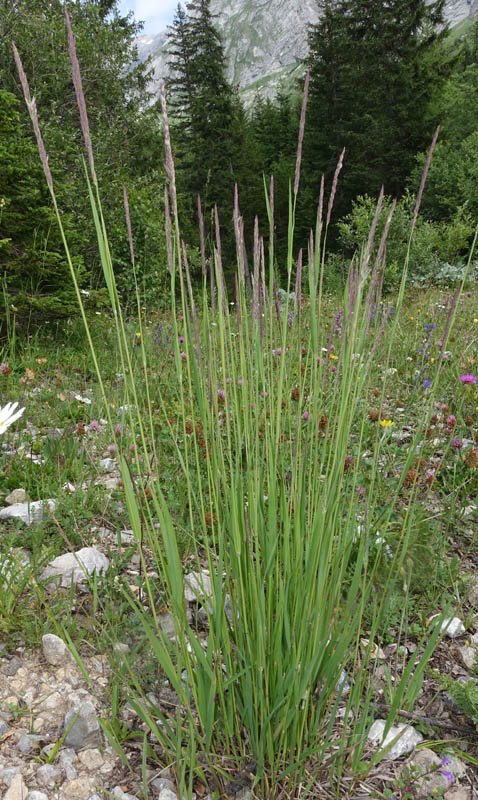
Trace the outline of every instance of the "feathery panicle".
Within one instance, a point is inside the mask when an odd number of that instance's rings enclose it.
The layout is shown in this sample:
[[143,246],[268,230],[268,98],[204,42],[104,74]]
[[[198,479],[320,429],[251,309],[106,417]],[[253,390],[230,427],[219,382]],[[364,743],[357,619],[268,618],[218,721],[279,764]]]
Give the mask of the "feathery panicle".
[[294,186],[294,195],[297,196],[299,188],[302,155],[302,151],[306,118],[306,112],[307,108],[310,79],[310,71],[308,68],[305,78],[302,103],[300,121],[298,143],[296,159]]
[[129,244],[131,261],[131,262],[134,267],[135,261],[134,246],[132,232],[131,219],[129,205],[128,195],[126,187],[123,187],[123,199],[128,239]]
[[176,187],[174,163],[172,152],[170,131],[166,100],[164,82],[160,87],[160,101],[163,125],[163,136],[165,147],[165,166],[167,178],[168,178],[173,217],[177,220],[177,204]]
[[438,126],[435,131],[427,156],[422,175],[413,215],[412,226],[412,231],[414,230],[417,220],[421,204],[423,193],[432,159],[439,135],[440,131],[440,126]]
[[199,232],[201,264],[202,274],[203,279],[205,279],[207,274],[207,270],[205,250],[205,242],[204,219],[203,215],[201,199],[200,194],[198,194],[197,199],[197,211]]
[[245,257],[244,230],[243,220],[240,213],[238,191],[238,187],[236,182],[234,189],[234,197],[233,220],[236,249],[236,255],[240,279],[245,283],[246,277]]
[[19,53],[14,42],[12,44],[12,49],[24,96],[32,123],[39,153],[48,187],[53,197],[54,192],[52,175],[49,165],[48,157],[40,129],[35,99],[32,99],[28,82]]
[[90,133],[85,97],[82,84],[81,72],[77,55],[75,37],[73,33],[70,18],[66,7],[64,13],[67,32],[68,46],[69,56],[72,69],[72,75],[75,91],[76,99],[80,116],[80,122],[92,180],[96,186],[97,180],[94,163],[93,151]]
[[326,228],[329,225],[337,188],[338,178],[343,165],[343,162],[345,153],[345,149],[344,147],[338,160],[333,179],[332,187],[328,205],[327,215],[326,222]]

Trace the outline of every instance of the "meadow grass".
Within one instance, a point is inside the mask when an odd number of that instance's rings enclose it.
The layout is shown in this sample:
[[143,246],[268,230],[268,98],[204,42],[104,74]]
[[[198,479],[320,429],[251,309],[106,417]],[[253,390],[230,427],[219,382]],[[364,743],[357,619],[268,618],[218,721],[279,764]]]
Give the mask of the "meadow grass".
[[[447,357],[463,287],[426,322],[410,313],[405,302],[406,263],[401,286],[393,301],[381,296],[386,241],[375,243],[375,223],[368,242],[353,260],[343,296],[333,305],[324,293],[325,244],[340,160],[325,213],[320,213],[307,256],[293,254],[295,204],[300,182],[300,156],[290,196],[289,251],[281,292],[273,253],[273,196],[270,196],[268,258],[257,226],[250,271],[243,258],[243,225],[238,200],[234,219],[238,255],[235,292],[227,294],[219,233],[200,289],[193,288],[176,203],[173,155],[163,97],[167,179],[166,232],[171,277],[171,313],[156,327],[148,326],[137,295],[137,314],[133,329],[124,318],[114,278],[114,258],[109,249],[84,106],[79,100],[88,158],[87,185],[109,299],[113,345],[107,363],[76,287],[89,346],[101,427],[117,458],[122,484],[117,487],[128,516],[140,571],[136,591],[121,581],[111,592],[95,584],[91,610],[93,616],[102,608],[104,636],[112,641],[124,632],[113,618],[118,607],[129,620],[130,654],[122,657],[113,696],[127,698],[143,724],[143,768],[153,759],[173,767],[181,797],[190,797],[198,780],[220,794],[231,777],[246,773],[263,797],[316,789],[319,781],[340,795],[342,777],[365,775],[379,760],[367,745],[367,731],[377,714],[377,681],[387,702],[387,727],[393,724],[399,709],[412,711],[423,683],[425,668],[439,640],[439,624],[414,627],[415,645],[411,650],[402,650],[411,637],[410,618],[443,598],[423,598],[451,570],[437,562],[437,550],[444,555],[443,533],[420,502],[431,486],[449,482],[462,500],[470,495],[474,472],[463,461],[473,442],[453,449],[449,437],[475,413],[476,389],[459,383],[459,369],[475,363],[471,350],[450,364]],[[94,432],[77,429],[71,452],[62,455],[61,480],[80,483],[93,462],[87,463]],[[115,710],[103,730],[120,754],[126,736]],[[379,643],[392,642],[398,647],[384,683]],[[435,426],[446,447],[439,464],[431,453],[429,431]],[[452,426],[439,406],[447,392],[455,398],[461,391]],[[81,99],[81,82],[70,31],[74,84]],[[36,491],[54,492],[55,471]],[[29,105],[42,155],[40,126],[32,102]],[[42,157],[61,229],[50,171]],[[449,574],[444,599],[449,601],[454,586]],[[67,242],[64,239],[73,281],[77,281]],[[161,699],[165,688],[175,700],[167,706]],[[49,464],[55,463],[54,439],[49,444]],[[441,475],[446,457],[455,471]],[[22,593],[9,599],[8,616]],[[120,404],[123,410],[120,426],[114,413]]]

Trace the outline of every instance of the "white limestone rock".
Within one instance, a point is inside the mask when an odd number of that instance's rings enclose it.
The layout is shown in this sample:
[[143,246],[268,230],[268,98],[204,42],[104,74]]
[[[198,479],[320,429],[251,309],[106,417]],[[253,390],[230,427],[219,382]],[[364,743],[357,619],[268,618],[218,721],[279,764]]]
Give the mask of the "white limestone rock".
[[18,519],[26,525],[30,525],[41,522],[48,515],[48,511],[54,511],[56,507],[56,501],[51,499],[29,502],[15,503],[0,510],[0,519]]
[[404,755],[413,751],[417,745],[423,740],[423,736],[411,726],[404,724],[400,724],[391,727],[384,739],[384,734],[386,721],[379,719],[374,722],[371,727],[368,736],[370,742],[381,749],[388,747],[395,738],[399,736],[387,752],[383,752],[383,758],[394,760]]
[[84,584],[93,573],[101,574],[107,571],[109,567],[109,561],[107,557],[94,547],[85,547],[73,553],[66,553],[56,558],[50,562],[40,575],[41,581],[52,581],[47,585],[47,589],[51,590],[57,587],[68,588],[73,584]]
[[59,637],[53,634],[45,634],[42,638],[43,655],[48,663],[54,666],[58,666],[68,664],[71,660],[71,655],[64,641]]

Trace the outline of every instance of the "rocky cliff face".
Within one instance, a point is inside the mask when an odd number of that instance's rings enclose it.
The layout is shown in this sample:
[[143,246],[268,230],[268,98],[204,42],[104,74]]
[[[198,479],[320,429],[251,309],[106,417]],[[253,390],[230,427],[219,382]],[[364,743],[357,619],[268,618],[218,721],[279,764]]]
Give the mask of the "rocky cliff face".
[[[229,78],[246,92],[246,99],[258,91],[266,95],[273,95],[282,79],[296,70],[298,63],[306,54],[308,25],[318,22],[319,16],[316,0],[212,0],[212,10],[217,16],[217,25],[223,36],[229,67]],[[152,54],[155,81],[158,85],[167,74],[166,32],[162,32],[155,36],[143,36],[138,39],[139,56],[141,60]],[[455,26],[474,16],[478,16],[478,0],[448,0],[446,4],[446,16],[451,25]]]

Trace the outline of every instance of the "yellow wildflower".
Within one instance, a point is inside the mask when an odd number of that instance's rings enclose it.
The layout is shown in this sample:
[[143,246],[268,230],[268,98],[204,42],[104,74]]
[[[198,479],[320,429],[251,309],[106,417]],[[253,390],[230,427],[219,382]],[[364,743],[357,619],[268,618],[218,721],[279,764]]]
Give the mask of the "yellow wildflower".
[[380,426],[384,428],[389,428],[393,426],[393,421],[389,419],[381,419],[379,422]]

